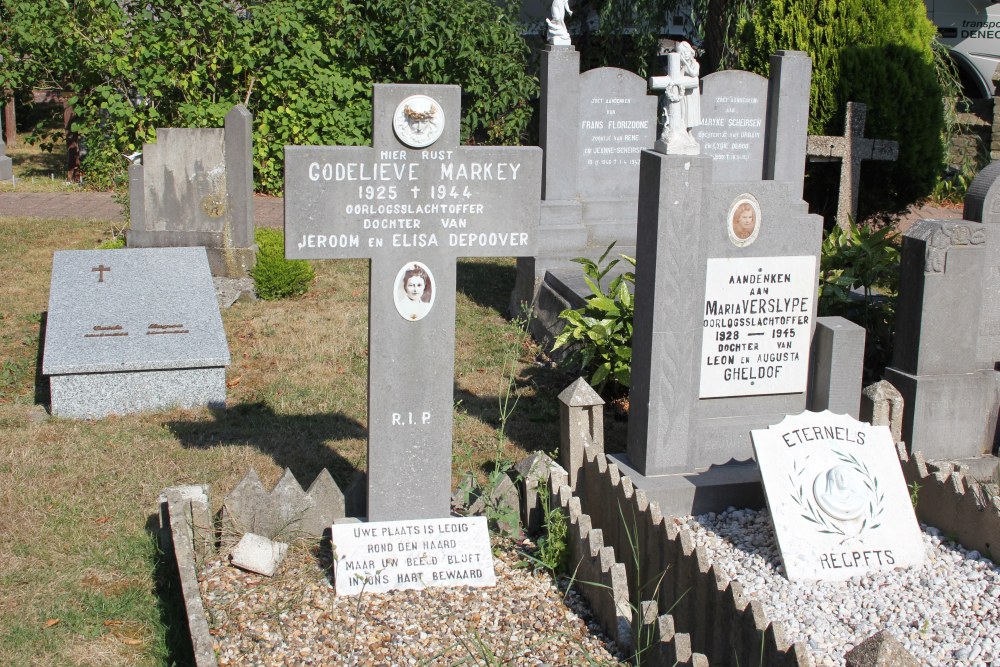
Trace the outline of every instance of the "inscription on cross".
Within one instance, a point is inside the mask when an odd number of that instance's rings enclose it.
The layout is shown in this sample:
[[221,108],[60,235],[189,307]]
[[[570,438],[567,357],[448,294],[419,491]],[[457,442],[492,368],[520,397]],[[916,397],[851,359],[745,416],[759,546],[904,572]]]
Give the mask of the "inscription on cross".
[[374,521],[447,517],[450,513],[452,413],[454,373],[456,260],[460,257],[531,256],[535,251],[541,184],[541,150],[535,147],[493,147],[459,146],[460,87],[382,84],[373,87],[373,147],[285,146],[285,255],[291,259],[370,258],[368,434],[368,519]]
[[812,161],[842,160],[837,214],[836,222],[844,230],[849,230],[849,217],[854,218],[857,213],[861,166],[862,160],[895,161],[898,156],[898,142],[891,140],[868,139],[863,137],[867,110],[866,104],[860,103],[848,102],[845,120],[845,133],[843,137],[829,136],[809,136],[807,140],[807,154]]

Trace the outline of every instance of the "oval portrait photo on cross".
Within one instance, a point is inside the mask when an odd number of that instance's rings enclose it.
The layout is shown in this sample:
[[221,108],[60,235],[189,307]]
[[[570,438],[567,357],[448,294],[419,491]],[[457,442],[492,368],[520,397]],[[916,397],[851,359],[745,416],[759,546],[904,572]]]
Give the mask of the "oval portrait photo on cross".
[[408,262],[399,270],[393,283],[393,293],[396,309],[403,318],[413,322],[419,320],[427,315],[433,305],[434,299],[433,279],[430,269],[421,262]]
[[749,194],[741,194],[732,204],[726,219],[727,231],[730,239],[737,247],[745,247],[754,242],[758,236],[761,224],[761,215],[760,206],[756,198]]

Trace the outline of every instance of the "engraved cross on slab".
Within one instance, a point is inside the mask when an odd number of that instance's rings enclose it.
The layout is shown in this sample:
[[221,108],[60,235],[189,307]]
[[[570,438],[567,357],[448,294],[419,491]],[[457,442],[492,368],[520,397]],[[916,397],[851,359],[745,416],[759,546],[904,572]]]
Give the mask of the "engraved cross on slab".
[[378,84],[373,89],[373,147],[285,146],[285,246],[288,259],[370,258],[368,450],[368,519],[374,521],[447,517],[450,513],[452,422],[454,373],[456,260],[460,257],[530,256],[535,253],[540,201],[542,152],[536,147],[459,146],[461,88],[457,86]]
[[92,268],[91,271],[94,272],[98,272],[99,276],[97,282],[101,283],[105,282],[104,279],[104,272],[111,272],[111,268],[107,266],[106,267],[103,263],[98,266]]

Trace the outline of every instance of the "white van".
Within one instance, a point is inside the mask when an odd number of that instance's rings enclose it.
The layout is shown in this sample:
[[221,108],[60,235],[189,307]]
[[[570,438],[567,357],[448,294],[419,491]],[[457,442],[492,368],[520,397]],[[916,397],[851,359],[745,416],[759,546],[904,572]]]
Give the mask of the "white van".
[[988,98],[994,95],[993,74],[1000,60],[1000,0],[924,0],[927,7],[928,16],[938,29],[939,40],[949,48],[959,68],[966,94],[970,97]]

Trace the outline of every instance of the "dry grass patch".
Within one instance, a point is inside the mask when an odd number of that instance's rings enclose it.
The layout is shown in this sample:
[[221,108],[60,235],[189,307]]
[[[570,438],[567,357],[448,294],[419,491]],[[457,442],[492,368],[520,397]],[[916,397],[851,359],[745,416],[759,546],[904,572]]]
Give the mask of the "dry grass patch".
[[[152,665],[183,659],[176,636],[180,618],[165,595],[168,570],[158,553],[151,527],[160,490],[178,484],[210,484],[217,505],[252,465],[266,484],[274,484],[287,466],[306,487],[325,466],[342,486],[366,465],[368,264],[360,261],[318,262],[316,280],[309,293],[291,300],[237,305],[222,314],[232,356],[226,411],[177,410],[88,421],[43,418],[46,382],[37,375],[53,250],[94,248],[107,231],[107,222],[0,218],[0,324],[0,535],[0,663],[14,665],[129,664]],[[555,396],[572,378],[535,364],[536,350],[503,315],[514,280],[513,260],[461,261],[458,272],[454,472],[483,474],[498,456],[513,461],[533,450],[555,450],[559,438]],[[504,421],[498,401],[510,389],[520,400]],[[512,362],[514,380],[503,379]]]

